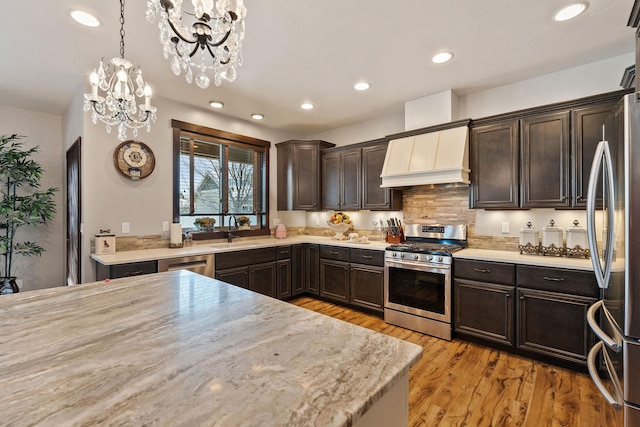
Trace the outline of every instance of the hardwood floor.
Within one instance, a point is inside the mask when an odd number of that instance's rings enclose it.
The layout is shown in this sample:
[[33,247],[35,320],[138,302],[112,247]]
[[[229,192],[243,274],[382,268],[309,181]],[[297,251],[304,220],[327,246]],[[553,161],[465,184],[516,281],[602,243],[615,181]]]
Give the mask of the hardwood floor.
[[603,399],[588,375],[564,369],[457,339],[449,342],[385,323],[381,318],[308,297],[291,300],[293,304],[423,346],[423,357],[410,371],[409,410],[409,426],[447,427],[452,426],[521,426],[622,427],[621,413],[612,409]]

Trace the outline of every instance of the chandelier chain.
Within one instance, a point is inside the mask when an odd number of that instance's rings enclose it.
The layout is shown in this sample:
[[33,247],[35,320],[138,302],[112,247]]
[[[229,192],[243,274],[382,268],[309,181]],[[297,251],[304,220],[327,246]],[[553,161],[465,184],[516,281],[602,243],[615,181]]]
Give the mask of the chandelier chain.
[[120,0],[121,7],[120,8],[120,25],[121,23],[120,32],[120,39],[121,37],[120,46],[120,53],[122,59],[123,57],[124,60],[125,52],[125,44],[124,40],[125,34],[124,25],[125,21],[124,12],[124,7],[125,3],[124,0]]

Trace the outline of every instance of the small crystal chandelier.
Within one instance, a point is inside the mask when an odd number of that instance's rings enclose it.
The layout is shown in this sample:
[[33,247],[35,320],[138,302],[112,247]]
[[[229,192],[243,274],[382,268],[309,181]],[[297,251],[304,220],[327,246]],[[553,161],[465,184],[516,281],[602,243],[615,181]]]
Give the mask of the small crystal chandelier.
[[[237,78],[237,68],[243,64],[241,50],[244,33],[246,10],[242,0],[191,0],[194,12],[182,11],[183,0],[147,0],[147,20],[152,24],[159,15],[160,40],[163,45],[163,53],[166,60],[171,55],[171,69],[177,77],[184,69],[186,82],[192,83],[196,72],[195,81],[200,88],[205,89],[210,85],[211,80],[205,72],[213,70],[214,84],[219,87],[223,78],[231,82]],[[199,50],[201,55],[196,56]]]
[[[91,111],[93,124],[97,123],[98,118],[105,123],[106,131],[110,134],[112,125],[118,127],[118,139],[122,141],[126,140],[127,127],[133,129],[133,136],[137,137],[138,129],[145,125],[149,133],[151,122],[155,122],[157,108],[150,105],[151,95],[151,88],[143,81],[141,69],[137,64],[133,64],[124,58],[125,45],[124,40],[124,0],[120,0],[120,41],[120,58],[102,58],[98,70],[94,70],[90,75],[91,93],[85,94],[84,111]],[[104,97],[99,95],[99,90],[104,91]],[[137,107],[136,102],[142,102]]]

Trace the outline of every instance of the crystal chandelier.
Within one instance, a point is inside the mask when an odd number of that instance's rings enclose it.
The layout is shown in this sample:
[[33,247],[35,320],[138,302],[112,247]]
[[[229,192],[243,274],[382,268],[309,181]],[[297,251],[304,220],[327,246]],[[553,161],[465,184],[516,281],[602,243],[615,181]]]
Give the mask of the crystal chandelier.
[[[150,131],[151,122],[155,122],[157,108],[150,105],[151,93],[151,88],[143,81],[141,69],[137,64],[133,64],[124,58],[125,45],[124,40],[124,0],[120,0],[120,58],[102,58],[98,69],[93,71],[90,76],[91,93],[85,94],[84,111],[91,110],[92,120],[94,124],[100,119],[104,124],[109,134],[112,126],[117,126],[119,140],[123,141],[127,139],[126,134],[128,128],[133,129],[133,136],[137,137],[138,129],[144,126]],[[101,97],[99,90],[103,92]]]
[[163,53],[166,60],[171,55],[171,69],[177,77],[184,69],[186,82],[192,83],[195,75],[195,84],[204,89],[210,85],[211,79],[206,73],[212,71],[215,85],[219,87],[223,78],[231,82],[237,78],[237,69],[242,63],[241,47],[244,36],[246,9],[242,0],[191,0],[194,12],[187,12],[182,9],[183,0],[147,0],[147,20],[153,24],[159,15],[160,40],[163,45]]

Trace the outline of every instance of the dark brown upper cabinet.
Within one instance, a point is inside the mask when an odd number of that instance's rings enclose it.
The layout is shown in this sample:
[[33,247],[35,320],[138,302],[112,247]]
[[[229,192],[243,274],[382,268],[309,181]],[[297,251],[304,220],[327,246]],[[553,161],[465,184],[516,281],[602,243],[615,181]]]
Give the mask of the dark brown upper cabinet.
[[472,179],[471,190],[471,208],[519,208],[519,120],[510,119],[502,122],[471,128],[470,145],[471,175]]
[[521,120],[521,151],[520,155],[521,167],[521,208],[555,208],[568,207],[572,204],[569,192],[570,136],[569,119],[569,111],[565,112],[552,113],[529,116]]
[[385,139],[372,142],[371,145],[362,147],[362,174],[363,178],[362,203],[362,209],[367,210],[398,210],[402,209],[402,191],[397,189],[381,188],[382,181],[381,174],[387,150],[388,140]]
[[335,146],[334,144],[319,140],[291,140],[277,144],[277,209],[283,211],[293,210],[314,211],[322,210],[321,175],[321,150]]
[[603,125],[607,116],[611,111],[615,104],[606,104],[588,107],[572,111],[572,151],[574,155],[572,158],[572,181],[573,206],[576,207],[586,208],[588,182],[593,159],[597,145],[603,139]]
[[339,150],[322,153],[322,162],[323,208],[329,210],[358,210],[361,206],[362,171],[361,162],[361,149],[353,149]]

